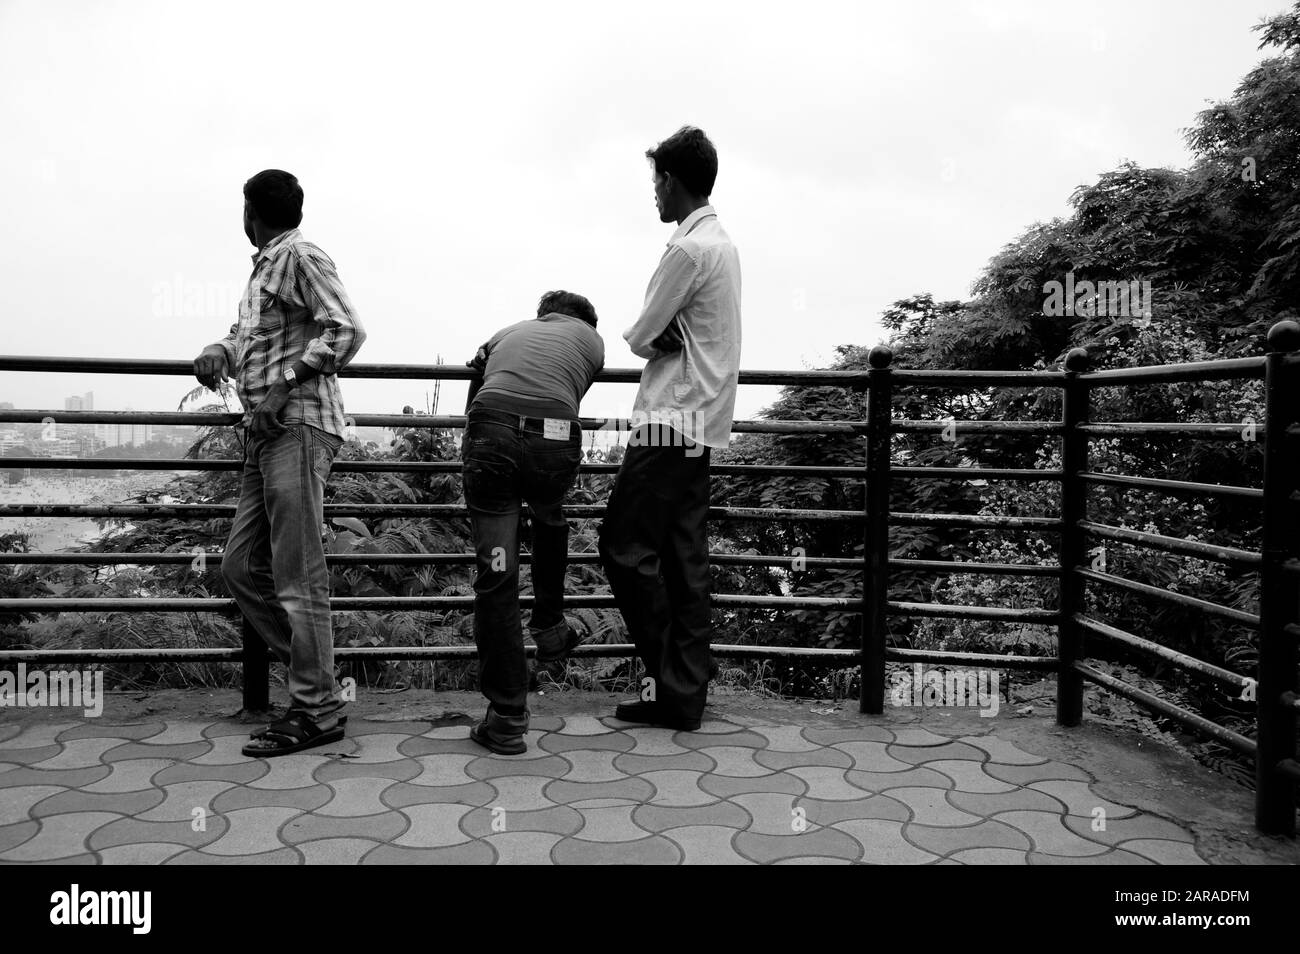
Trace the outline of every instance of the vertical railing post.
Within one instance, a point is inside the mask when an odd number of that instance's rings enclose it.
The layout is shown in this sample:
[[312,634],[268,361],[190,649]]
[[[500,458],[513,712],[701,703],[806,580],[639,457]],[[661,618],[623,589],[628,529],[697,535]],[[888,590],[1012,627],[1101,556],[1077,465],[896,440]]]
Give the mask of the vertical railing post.
[[1257,728],[1256,775],[1256,825],[1263,833],[1296,836],[1295,782],[1279,770],[1280,763],[1296,758],[1296,710],[1292,704],[1297,688],[1297,642],[1286,627],[1296,621],[1300,603],[1300,583],[1284,564],[1296,555],[1300,522],[1292,495],[1297,487],[1297,466],[1296,437],[1287,431],[1297,421],[1300,396],[1300,366],[1295,365],[1295,352],[1300,349],[1300,324],[1283,320],[1269,330],[1265,383],[1265,417],[1259,649],[1256,682]]
[[1061,515],[1058,644],[1057,703],[1057,724],[1064,726],[1078,726],[1082,720],[1083,698],[1083,679],[1074,664],[1083,657],[1083,631],[1074,617],[1085,609],[1085,582],[1076,569],[1086,558],[1086,539],[1079,523],[1087,517],[1087,486],[1079,474],[1087,469],[1088,437],[1077,428],[1089,419],[1089,385],[1077,376],[1088,368],[1089,356],[1084,348],[1074,348],[1066,356],[1062,419],[1064,427],[1062,445]]
[[889,368],[893,355],[891,348],[882,345],[872,348],[868,357],[866,464],[864,499],[865,528],[864,541],[863,616],[860,663],[860,712],[868,714],[882,714],[884,705],[886,635],[887,631],[889,576],[888,570],[889,540],[891,422],[891,373]]
[[270,709],[269,692],[269,658],[267,652],[267,646],[245,618],[241,616],[241,625],[243,656],[243,708],[247,711],[261,712]]

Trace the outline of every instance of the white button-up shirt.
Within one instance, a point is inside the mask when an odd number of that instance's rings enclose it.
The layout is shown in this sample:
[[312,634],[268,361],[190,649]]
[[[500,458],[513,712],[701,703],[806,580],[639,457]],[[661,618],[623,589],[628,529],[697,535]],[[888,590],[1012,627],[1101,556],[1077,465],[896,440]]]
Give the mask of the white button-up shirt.
[[[634,422],[647,421],[671,424],[689,439],[710,447],[723,448],[729,444],[739,375],[741,343],[741,276],[738,252],[721,226],[712,205],[705,205],[688,216],[675,231],[647,289],[642,315],[623,335],[634,354],[647,359],[634,407]],[[651,344],[677,318],[684,346],[678,351],[663,352]]]

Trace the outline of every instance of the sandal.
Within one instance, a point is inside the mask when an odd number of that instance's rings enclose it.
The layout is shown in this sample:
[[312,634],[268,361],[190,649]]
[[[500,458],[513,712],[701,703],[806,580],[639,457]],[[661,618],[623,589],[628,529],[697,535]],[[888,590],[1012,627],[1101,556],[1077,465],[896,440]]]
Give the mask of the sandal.
[[[249,734],[251,739],[259,739],[264,737],[272,726],[268,725]],[[340,715],[337,724],[340,728],[346,726],[348,719],[348,715]],[[285,717],[286,720],[292,712],[286,712]]]
[[284,719],[269,726],[242,748],[242,754],[251,757],[272,757],[289,754],[336,741],[344,738],[344,727],[340,724],[328,730],[321,730],[311,718],[301,711],[291,711]]

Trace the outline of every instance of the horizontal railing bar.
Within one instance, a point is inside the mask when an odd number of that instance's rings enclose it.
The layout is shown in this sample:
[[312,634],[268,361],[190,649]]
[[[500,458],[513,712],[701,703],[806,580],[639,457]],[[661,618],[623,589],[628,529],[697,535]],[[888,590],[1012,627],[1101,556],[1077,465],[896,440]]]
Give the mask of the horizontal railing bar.
[[1063,527],[1063,521],[1059,518],[1047,517],[1026,517],[994,515],[942,514],[916,513],[891,513],[889,517],[891,524],[917,526],[939,526],[973,528],[1034,529],[1057,531]]
[[1084,663],[1076,661],[1073,666],[1084,678],[1128,699],[1186,726],[1218,740],[1246,755],[1254,756],[1257,746],[1255,741],[1145,691],[1129,685]]
[[[1060,567],[1056,564],[1008,564],[935,560],[891,559],[887,563],[891,568],[931,571],[945,574],[1002,575],[1049,576],[1056,577],[1060,575]],[[854,563],[860,567],[862,561],[854,559]]]
[[1257,627],[1261,621],[1258,615],[1230,607],[1225,606],[1160,587],[1080,566],[1076,570],[1082,577],[1133,592],[1162,599],[1237,623]]
[[1160,490],[1176,493],[1212,494],[1224,496],[1234,496],[1263,500],[1263,490],[1259,488],[1193,482],[1161,478],[1153,478],[1092,472],[1080,472],[1078,476],[1086,482],[1099,485],[1129,486],[1145,489]]
[[966,665],[1005,669],[1050,671],[1057,668],[1059,661],[1056,657],[1026,657],[1007,655],[921,650],[886,647],[886,659],[895,662],[917,662],[941,665]]
[[1240,689],[1252,684],[1252,680],[1231,671],[1169,648],[1083,614],[1075,614],[1074,619],[1081,627],[1091,633],[1158,657],[1183,669],[1201,674]]
[[1192,382],[1231,379],[1260,379],[1264,377],[1265,357],[1253,357],[1202,361],[1191,364],[1181,364],[1100,370],[1078,374],[1078,379],[1093,386],[1128,386],[1147,383]]
[[1059,469],[1013,468],[900,466],[890,468],[890,478],[918,479],[938,479],[951,478],[975,480],[1015,480],[1038,481],[1060,481],[1064,473]]
[[[243,461],[227,458],[191,459],[187,458],[152,459],[146,458],[88,458],[6,457],[0,454],[0,468],[136,470],[160,470],[240,471],[243,466]],[[820,477],[862,481],[864,477],[863,467],[832,466],[724,464],[710,464],[710,476],[760,476]],[[461,473],[463,465],[461,461],[411,461],[335,460],[330,473],[402,472]],[[620,465],[616,463],[584,463],[579,466],[580,474],[616,474]]]
[[954,433],[968,434],[1037,434],[1046,435],[1063,433],[1064,425],[1060,422],[1016,421],[935,421],[898,419],[891,422],[890,433],[941,433],[950,427],[954,429]]
[[1235,548],[1209,544],[1096,523],[1091,521],[1080,521],[1079,525],[1085,532],[1101,538],[1116,540],[1163,551],[1225,563],[1258,568],[1262,563],[1261,553]]
[[[0,651],[0,665],[24,663],[30,665],[81,663],[124,664],[135,663],[174,663],[187,662],[240,663],[245,659],[243,649],[111,649],[11,650]],[[831,649],[816,647],[788,647],[715,644],[710,648],[715,657],[747,659],[800,659],[810,661],[843,661],[851,664],[860,655],[856,649]],[[337,660],[362,659],[391,660],[404,659],[472,659],[477,657],[477,648],[473,644],[446,646],[335,647],[334,655]],[[635,657],[638,652],[633,644],[585,644],[574,648],[569,654],[570,658]],[[536,648],[526,644],[525,651],[528,656],[535,656]]]
[[[1192,437],[1201,439],[1242,440],[1244,427],[1239,424],[1211,423],[1138,423],[1110,422],[1077,425],[1079,432],[1092,437],[1106,436],[1163,438]],[[1265,425],[1252,425],[1252,440],[1262,442],[1267,435]]]
[[1064,371],[976,371],[901,369],[891,369],[891,380],[897,386],[908,386],[950,388],[980,388],[1002,386],[1031,388],[1044,386],[1063,387],[1066,377]]
[[891,601],[887,604],[890,612],[899,616],[1004,620],[1048,625],[1057,623],[1060,615],[1056,610],[965,606],[942,604],[901,602]]

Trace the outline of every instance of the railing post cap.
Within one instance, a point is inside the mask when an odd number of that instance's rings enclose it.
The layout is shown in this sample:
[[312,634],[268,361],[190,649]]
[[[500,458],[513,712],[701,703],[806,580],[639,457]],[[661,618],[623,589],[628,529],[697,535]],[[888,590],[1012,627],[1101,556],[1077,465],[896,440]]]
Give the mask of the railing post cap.
[[1267,339],[1268,350],[1274,352],[1288,352],[1300,350],[1300,323],[1290,319],[1277,322],[1268,330]]
[[868,362],[873,369],[882,370],[887,368],[893,360],[893,351],[888,345],[876,345],[870,351],[868,357]]
[[1070,372],[1081,372],[1086,370],[1089,364],[1090,358],[1088,351],[1085,348],[1077,347],[1070,350],[1065,357],[1064,364],[1066,370]]

